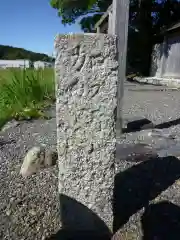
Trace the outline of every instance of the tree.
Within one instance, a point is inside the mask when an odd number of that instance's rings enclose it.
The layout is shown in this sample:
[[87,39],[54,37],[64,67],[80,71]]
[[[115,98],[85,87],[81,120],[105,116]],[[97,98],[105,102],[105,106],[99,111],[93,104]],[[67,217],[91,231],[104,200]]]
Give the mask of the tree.
[[[100,18],[102,15],[112,3],[112,0],[50,0],[50,3],[53,8],[57,9],[58,13],[58,14],[61,18],[61,20],[64,25],[69,24],[75,23],[77,19],[81,18],[80,23],[81,26],[84,31],[88,32],[92,32],[95,24]],[[137,15],[138,11],[138,6],[139,0],[130,0],[130,23],[131,25],[134,21]]]
[[95,23],[99,20],[102,15],[107,9],[112,2],[112,0],[51,0],[50,3],[53,8],[57,9],[58,13],[58,15],[61,17],[63,25],[75,23],[76,20],[81,17],[80,24],[82,28],[85,32],[93,32],[93,28]]

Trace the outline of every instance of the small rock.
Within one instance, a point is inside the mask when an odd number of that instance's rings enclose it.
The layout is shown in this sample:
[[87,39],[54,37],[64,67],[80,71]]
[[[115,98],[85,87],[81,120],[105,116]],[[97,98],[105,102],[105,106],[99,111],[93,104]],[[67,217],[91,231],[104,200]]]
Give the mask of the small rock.
[[48,166],[46,167],[51,166],[57,165],[56,164],[58,158],[58,155],[56,151],[48,150],[45,152],[45,166]]
[[7,210],[6,211],[6,215],[9,216],[11,215],[11,210],[9,209]]
[[29,209],[29,214],[33,216],[36,216],[36,212],[32,209],[30,211]]
[[40,226],[37,226],[36,229],[38,232],[40,230]]
[[179,187],[180,185],[180,180],[178,180],[175,182]]
[[19,125],[21,123],[17,122],[19,121],[13,120],[11,121],[10,121],[6,124],[4,126],[1,131],[4,132],[8,129],[11,128],[13,128]]
[[57,153],[55,151],[47,150],[43,147],[42,146],[40,147],[34,147],[29,150],[24,159],[23,163],[21,167],[20,174],[24,177],[30,176],[35,173],[36,173],[41,169],[46,168],[52,166],[56,164],[57,157]]
[[86,150],[88,150],[88,154],[90,154],[94,151],[94,147],[93,144],[89,144],[91,145],[87,147],[89,148]]

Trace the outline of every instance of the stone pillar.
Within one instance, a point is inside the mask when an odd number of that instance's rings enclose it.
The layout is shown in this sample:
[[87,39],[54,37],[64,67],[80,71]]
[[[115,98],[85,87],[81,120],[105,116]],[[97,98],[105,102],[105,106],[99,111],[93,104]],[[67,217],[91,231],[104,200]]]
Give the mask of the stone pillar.
[[116,37],[111,35],[99,34],[74,34],[70,35],[58,35],[55,40],[56,60],[55,66],[56,82],[56,93],[57,101],[56,105],[57,117],[57,142],[59,161],[59,188],[61,212],[61,220],[63,228],[77,231],[105,231],[104,224],[111,230],[113,225],[113,215],[112,204],[115,170],[115,156],[116,140],[115,111],[117,104],[117,87],[118,65],[117,58]]

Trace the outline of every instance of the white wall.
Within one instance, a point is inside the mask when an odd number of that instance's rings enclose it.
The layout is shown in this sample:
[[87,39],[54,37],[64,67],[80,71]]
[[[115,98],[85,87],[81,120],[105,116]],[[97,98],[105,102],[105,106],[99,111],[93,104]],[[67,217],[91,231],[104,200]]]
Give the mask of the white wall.
[[38,69],[39,68],[52,67],[53,67],[53,64],[48,62],[39,61],[35,61],[37,62],[34,62],[34,68]]
[[30,61],[28,60],[0,60],[0,68],[22,68],[26,67],[24,68],[29,68],[30,64]]
[[152,76],[158,77],[173,78],[180,78],[180,36],[176,36],[172,37],[172,36],[167,38],[163,43],[154,45],[153,51],[152,54],[151,75]]
[[168,39],[167,44],[167,50],[165,56],[164,69],[163,76],[165,77],[169,77],[180,78],[180,36],[178,36]]

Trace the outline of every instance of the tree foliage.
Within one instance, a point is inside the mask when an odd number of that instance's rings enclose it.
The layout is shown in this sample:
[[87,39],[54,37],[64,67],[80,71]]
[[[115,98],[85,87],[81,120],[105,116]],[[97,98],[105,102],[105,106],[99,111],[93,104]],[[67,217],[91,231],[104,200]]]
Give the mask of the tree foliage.
[[40,53],[36,53],[31,51],[26,50],[22,48],[18,48],[10,46],[0,45],[0,59],[12,60],[19,59],[28,59],[32,61],[32,62],[41,60],[42,61],[53,61],[55,60],[51,57],[45,54]]
[[51,0],[50,3],[53,8],[57,9],[58,13],[58,14],[61,18],[64,25],[74,23],[80,16],[81,18],[80,25],[84,31],[93,31],[93,27],[96,22],[107,9],[112,2],[112,0]]

